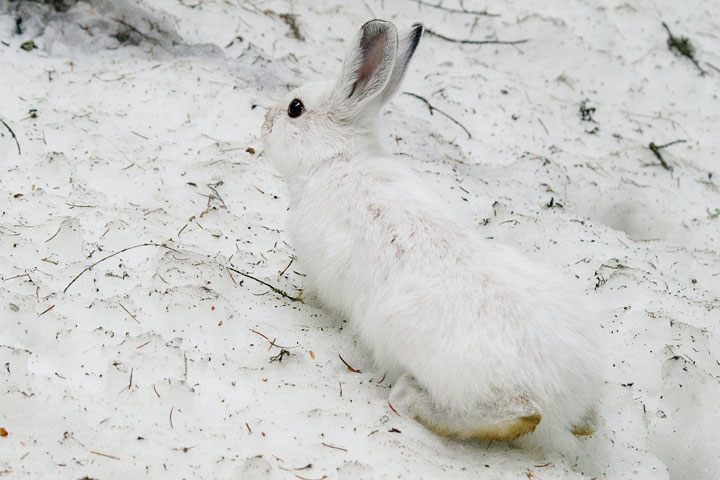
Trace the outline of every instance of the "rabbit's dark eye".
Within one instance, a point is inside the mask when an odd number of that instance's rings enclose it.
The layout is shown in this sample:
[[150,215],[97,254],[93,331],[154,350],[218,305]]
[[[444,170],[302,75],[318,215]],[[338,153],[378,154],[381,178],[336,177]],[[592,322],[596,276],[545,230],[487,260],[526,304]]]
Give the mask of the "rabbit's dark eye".
[[298,99],[293,99],[290,103],[288,107],[288,115],[292,118],[296,118],[300,116],[305,111],[304,106],[302,102]]

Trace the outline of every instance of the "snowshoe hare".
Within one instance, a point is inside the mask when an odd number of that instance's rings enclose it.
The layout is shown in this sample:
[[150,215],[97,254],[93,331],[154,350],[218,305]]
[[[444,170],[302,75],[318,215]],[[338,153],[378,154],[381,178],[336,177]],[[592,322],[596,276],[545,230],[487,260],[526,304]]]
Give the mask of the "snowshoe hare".
[[372,352],[378,365],[400,375],[389,395],[394,407],[419,420],[433,432],[448,437],[508,440],[533,432],[536,438],[591,434],[596,427],[595,403],[599,395],[601,350],[598,344],[597,319],[568,281],[552,269],[532,260],[517,250],[485,239],[472,227],[461,220],[408,168],[383,151],[374,128],[380,108],[397,92],[424,30],[419,24],[399,36],[393,23],[374,19],[363,26],[350,47],[338,81],[314,83],[300,87],[267,112],[263,130],[264,152],[287,182],[290,194],[288,231],[313,292],[324,305],[346,316]]

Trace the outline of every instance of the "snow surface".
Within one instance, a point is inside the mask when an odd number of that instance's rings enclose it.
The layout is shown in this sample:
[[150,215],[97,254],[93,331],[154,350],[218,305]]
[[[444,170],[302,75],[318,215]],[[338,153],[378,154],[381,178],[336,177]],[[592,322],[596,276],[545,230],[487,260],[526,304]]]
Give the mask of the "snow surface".
[[[0,125],[0,411],[0,477],[15,478],[498,478],[715,479],[720,471],[720,259],[716,250],[720,236],[719,142],[720,108],[720,3],[701,0],[463,2],[466,9],[499,13],[493,17],[431,9],[413,0],[297,1],[105,0],[71,2],[67,13],[39,3],[0,1],[0,116],[16,134],[21,154],[7,127]],[[261,155],[258,130],[270,99],[305,81],[337,74],[349,40],[363,22],[374,17],[390,19],[402,29],[419,20],[434,31],[454,38],[530,40],[522,45],[462,45],[426,35],[403,86],[460,122],[471,134],[412,96],[398,95],[382,116],[390,151],[405,158],[444,194],[444,200],[473,219],[482,234],[545,258],[580,283],[604,314],[602,341],[609,344],[601,431],[582,441],[579,458],[523,450],[511,445],[455,441],[436,437],[411,419],[396,415],[386,402],[390,386],[337,317],[284,297],[226,268],[231,266],[295,295],[305,284],[283,230],[287,199],[285,186]],[[689,35],[707,76],[668,49],[664,20],[676,35]],[[661,151],[673,170],[663,169],[647,146],[686,139]],[[582,121],[579,108],[586,98],[595,122]],[[112,253],[144,243],[165,244],[133,248],[84,270]],[[39,48],[28,52],[19,47],[32,38]],[[350,373],[337,355],[362,372]]]

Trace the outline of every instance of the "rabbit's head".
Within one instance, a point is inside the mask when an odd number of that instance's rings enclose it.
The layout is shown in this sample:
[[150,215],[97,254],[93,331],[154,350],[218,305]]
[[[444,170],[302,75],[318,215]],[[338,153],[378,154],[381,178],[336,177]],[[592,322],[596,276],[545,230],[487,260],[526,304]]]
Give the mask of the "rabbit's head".
[[398,90],[410,60],[422,35],[423,27],[418,24],[399,36],[393,23],[380,20],[372,20],[363,25],[351,46],[343,65],[342,71],[337,82],[322,82],[307,84],[291,92],[279,103],[268,110],[262,129],[265,155],[269,157],[280,173],[287,177],[305,171],[334,158],[353,156],[362,153],[372,153],[379,148],[374,135],[374,123],[380,109]]

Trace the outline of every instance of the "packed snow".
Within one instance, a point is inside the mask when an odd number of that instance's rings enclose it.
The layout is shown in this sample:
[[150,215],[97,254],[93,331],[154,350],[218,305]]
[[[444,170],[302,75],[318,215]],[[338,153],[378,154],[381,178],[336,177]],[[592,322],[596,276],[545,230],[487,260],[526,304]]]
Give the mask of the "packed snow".
[[[440,9],[418,0],[313,1],[103,0],[41,2],[0,0],[0,120],[0,416],[0,478],[259,478],[715,479],[720,472],[720,166],[720,24],[720,3],[698,1],[443,2]],[[287,203],[286,186],[263,157],[258,133],[267,105],[304,81],[335,76],[356,29],[371,17],[391,20],[401,29],[420,21],[434,33],[453,39],[525,41],[517,44],[460,44],[429,33],[422,40],[402,90],[381,116],[388,149],[414,167],[485,237],[517,247],[551,263],[584,288],[591,302],[603,312],[602,342],[608,345],[600,431],[580,441],[577,456],[522,449],[515,445],[441,439],[392,409],[387,400],[391,385],[350,332],[345,319],[294,300],[306,281],[283,229]],[[688,36],[698,64],[668,48],[665,22],[675,37]],[[657,145],[663,163],[648,146]]]

